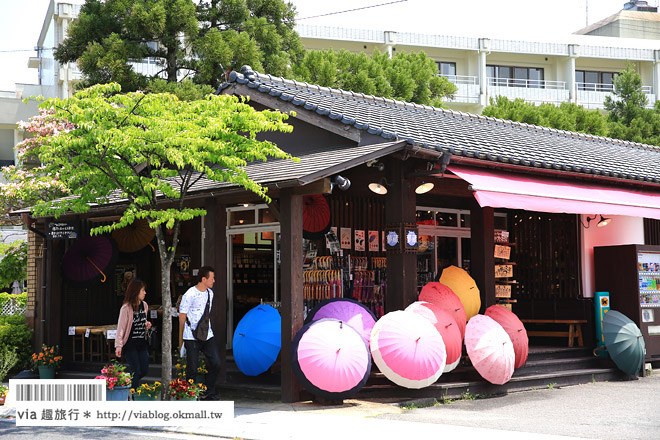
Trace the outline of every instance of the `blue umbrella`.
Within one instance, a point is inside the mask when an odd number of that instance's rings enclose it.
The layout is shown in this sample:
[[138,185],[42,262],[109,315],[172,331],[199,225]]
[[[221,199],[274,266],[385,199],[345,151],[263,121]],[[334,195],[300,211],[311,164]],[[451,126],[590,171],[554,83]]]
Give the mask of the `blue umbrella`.
[[277,358],[281,348],[281,318],[279,312],[270,305],[259,305],[248,312],[238,324],[234,333],[233,344],[233,351],[234,359],[239,369],[248,376],[255,376],[267,371]]

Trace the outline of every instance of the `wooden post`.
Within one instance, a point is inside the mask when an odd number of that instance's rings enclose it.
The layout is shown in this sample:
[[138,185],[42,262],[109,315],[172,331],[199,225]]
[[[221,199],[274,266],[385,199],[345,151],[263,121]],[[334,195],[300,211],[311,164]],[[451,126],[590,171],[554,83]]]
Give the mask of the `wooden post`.
[[[397,310],[402,310],[417,299],[417,258],[415,253],[387,252],[387,269],[386,312]],[[388,166],[389,178],[394,183],[388,189],[385,202],[385,225],[416,224],[416,196],[415,189],[411,183],[404,179],[404,174],[407,164],[399,159],[391,159]]]
[[302,196],[294,194],[290,189],[281,191],[280,202],[280,217],[281,237],[280,241],[281,275],[281,307],[282,325],[281,376],[282,402],[288,403],[300,400],[301,387],[294,375],[290,361],[291,341],[303,324],[303,283],[302,276],[303,272],[302,263]]
[[203,265],[209,265],[215,269],[214,302],[211,312],[211,319],[215,340],[219,350],[222,363],[218,380],[221,384],[226,382],[227,312],[228,283],[227,270],[228,265],[227,258],[226,214],[225,207],[214,200],[207,203],[207,214],[204,219],[204,258]]
[[476,282],[481,294],[481,314],[489,306],[496,304],[495,292],[494,253],[494,209],[490,207],[481,208],[475,200],[473,200],[471,206],[470,212],[471,230],[471,252],[470,273]]

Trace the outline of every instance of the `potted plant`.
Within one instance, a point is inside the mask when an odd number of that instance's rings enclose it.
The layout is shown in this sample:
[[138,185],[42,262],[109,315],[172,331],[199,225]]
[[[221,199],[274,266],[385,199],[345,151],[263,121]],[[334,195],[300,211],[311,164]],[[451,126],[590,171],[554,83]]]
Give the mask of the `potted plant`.
[[43,344],[42,350],[38,353],[32,353],[32,364],[34,370],[38,370],[39,376],[42,379],[54,379],[56,371],[59,368],[62,357],[58,355],[58,346],[49,347]]
[[95,377],[95,379],[104,379],[106,382],[106,401],[127,401],[129,396],[132,374],[126,372],[126,366],[113,361],[111,364],[106,364],[101,371],[101,375]]
[[155,382],[154,384],[144,384],[140,385],[137,389],[131,389],[131,393],[133,397],[133,400],[137,401],[154,400],[158,400],[163,385],[159,382]]
[[0,405],[4,405],[5,403],[6,396],[8,392],[8,387],[0,385]]
[[186,379],[180,377],[169,382],[168,393],[173,400],[198,400],[199,396],[207,389],[205,385],[200,383],[196,383],[191,379],[186,380]]
[[[204,357],[200,357],[199,364],[196,375],[194,379],[196,383],[205,383],[205,377],[208,372],[206,366]],[[177,377],[187,378],[187,364],[185,358],[179,358],[179,359],[175,366],[176,372]]]

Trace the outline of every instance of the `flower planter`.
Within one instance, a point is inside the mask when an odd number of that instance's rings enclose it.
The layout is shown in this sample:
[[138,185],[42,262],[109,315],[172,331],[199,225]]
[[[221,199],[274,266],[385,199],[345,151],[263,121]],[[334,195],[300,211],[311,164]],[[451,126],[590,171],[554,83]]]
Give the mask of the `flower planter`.
[[55,377],[55,368],[51,366],[39,366],[38,369],[40,379],[54,379]]
[[122,387],[115,387],[112,389],[106,389],[106,401],[128,401],[128,397],[130,393],[130,386],[124,386]]
[[172,397],[172,400],[185,401],[195,401],[199,399],[197,397],[185,396],[183,397]]
[[7,395],[0,395],[0,406],[4,405],[5,404],[6,396]]
[[136,401],[155,401],[159,400],[159,398],[158,394],[153,394],[153,395],[145,393],[141,393],[143,394],[133,394],[133,400]]

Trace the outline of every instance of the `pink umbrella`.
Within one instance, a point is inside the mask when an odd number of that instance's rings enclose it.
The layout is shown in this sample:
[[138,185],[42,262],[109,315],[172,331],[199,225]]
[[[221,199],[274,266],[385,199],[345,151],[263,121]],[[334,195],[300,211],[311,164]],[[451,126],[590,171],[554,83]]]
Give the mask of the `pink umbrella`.
[[484,379],[492,383],[501,385],[509,381],[514,371],[515,356],[512,343],[508,335],[498,323],[488,316],[477,314],[467,323],[466,330],[465,343],[469,357],[474,367]]
[[307,316],[304,323],[306,323],[325,318],[334,318],[345,322],[359,332],[368,343],[370,338],[372,329],[375,324],[376,319],[372,311],[361,303],[355,300],[346,298],[332,298],[323,301],[313,308]]
[[422,301],[410,304],[405,310],[421,315],[432,323],[442,336],[445,345],[447,357],[445,366],[443,373],[449,372],[455,369],[459,363],[462,351],[462,338],[458,327],[453,317],[443,308],[435,304]]
[[303,326],[293,339],[290,358],[294,372],[304,387],[315,395],[330,399],[342,399],[350,397],[357,393],[364,385],[369,377],[371,366],[371,356],[366,342],[356,330],[343,322],[332,318],[327,318],[314,321]]
[[441,375],[446,363],[446,354],[445,345],[439,332],[428,320],[415,313],[403,311],[395,311],[387,314],[379,319],[373,329],[371,337],[371,352],[374,361],[382,373],[390,380],[398,385],[408,388],[420,388],[433,384]]
[[432,303],[441,306],[451,314],[459,328],[461,335],[461,341],[465,337],[466,315],[464,307],[459,297],[447,286],[438,282],[430,282],[423,287],[418,300]]
[[515,355],[515,369],[519,368],[525,364],[528,357],[529,343],[527,332],[523,324],[515,314],[503,306],[498,305],[494,305],[485,310],[485,315],[490,317],[500,324],[506,332],[512,341]]

